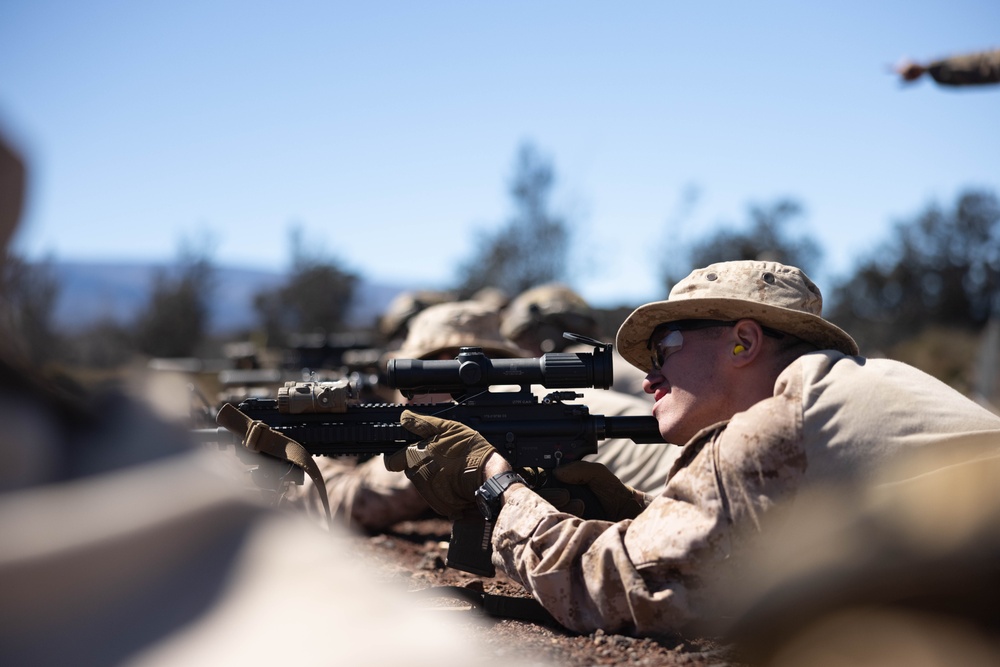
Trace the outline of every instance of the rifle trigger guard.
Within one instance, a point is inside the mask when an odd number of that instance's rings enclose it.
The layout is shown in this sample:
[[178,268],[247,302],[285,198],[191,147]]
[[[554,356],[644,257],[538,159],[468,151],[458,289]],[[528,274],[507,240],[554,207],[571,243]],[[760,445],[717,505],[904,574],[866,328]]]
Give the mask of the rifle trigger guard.
[[244,441],[246,448],[254,452],[261,452],[258,443],[261,436],[269,427],[260,420],[254,420],[251,424]]

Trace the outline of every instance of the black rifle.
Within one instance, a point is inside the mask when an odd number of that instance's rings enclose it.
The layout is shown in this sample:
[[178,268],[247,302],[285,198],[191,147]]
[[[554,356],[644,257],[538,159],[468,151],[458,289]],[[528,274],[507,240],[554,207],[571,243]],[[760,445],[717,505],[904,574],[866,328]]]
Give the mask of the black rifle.
[[[398,423],[403,410],[459,421],[479,432],[514,468],[550,469],[597,452],[598,441],[609,438],[626,438],[638,443],[664,443],[653,417],[591,415],[586,405],[569,402],[581,396],[574,391],[556,391],[539,400],[530,390],[532,383],[551,389],[594,387],[606,389],[612,385],[612,346],[572,334],[564,334],[572,340],[594,345],[594,353],[549,353],[533,359],[489,359],[480,348],[464,347],[453,361],[393,359],[387,363],[387,384],[409,398],[423,394],[451,394],[453,402],[418,404],[353,404],[352,388],[346,383],[289,383],[279,390],[277,399],[249,398],[238,405],[239,412],[300,444],[312,455],[361,455],[390,454],[421,439]],[[489,536],[493,528],[477,515],[454,523],[447,563],[453,567],[485,576],[494,576]],[[594,519],[597,505],[592,498],[585,504]],[[225,429],[212,429],[201,434],[217,438]],[[499,384],[518,388],[512,391],[490,391]]]

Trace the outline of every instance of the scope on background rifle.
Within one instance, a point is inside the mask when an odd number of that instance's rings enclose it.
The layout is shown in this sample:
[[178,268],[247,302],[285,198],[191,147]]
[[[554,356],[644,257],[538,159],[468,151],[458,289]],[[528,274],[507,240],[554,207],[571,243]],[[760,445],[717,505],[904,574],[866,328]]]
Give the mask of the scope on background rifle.
[[[250,398],[240,403],[237,409],[252,420],[260,421],[303,446],[312,455],[361,455],[390,454],[421,439],[398,423],[403,410],[459,421],[479,432],[513,467],[550,469],[597,452],[600,439],[625,438],[637,443],[664,443],[654,417],[590,415],[587,405],[567,402],[582,396],[572,391],[556,391],[539,400],[529,389],[533,383],[553,390],[590,387],[606,389],[612,385],[612,345],[567,332],[567,339],[594,346],[594,353],[548,353],[532,359],[490,359],[477,347],[462,347],[455,360],[391,359],[387,367],[387,384],[410,399],[426,394],[450,394],[452,402],[400,404],[358,404],[349,383],[290,382],[279,390],[277,399]],[[486,576],[494,576],[489,536],[493,528],[477,515],[454,523],[448,554],[448,566]],[[205,440],[232,441],[234,436],[224,429],[209,429],[198,432]],[[513,386],[516,390],[489,390],[498,385]],[[599,504],[585,501],[589,511]]]

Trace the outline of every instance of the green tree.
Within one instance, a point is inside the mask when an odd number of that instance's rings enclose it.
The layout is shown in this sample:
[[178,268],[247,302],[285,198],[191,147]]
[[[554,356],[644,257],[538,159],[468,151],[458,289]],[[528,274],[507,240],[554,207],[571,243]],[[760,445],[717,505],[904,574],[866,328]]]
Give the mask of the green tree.
[[180,357],[193,356],[199,346],[207,337],[210,312],[210,303],[213,295],[215,271],[206,251],[194,251],[185,244],[181,248],[178,261],[172,268],[156,270],[149,300],[134,322],[133,328],[137,350],[148,355],[158,357]]
[[335,260],[325,257],[318,251],[308,251],[300,228],[294,226],[290,232],[291,257],[291,269],[285,283],[275,289],[262,291],[255,295],[254,304],[260,326],[266,334],[269,345],[277,346],[286,345],[289,333],[321,333],[326,334],[342,331],[346,325],[345,321],[359,277],[340,267]]
[[951,209],[932,203],[912,218],[895,224],[890,239],[859,261],[852,275],[837,285],[832,293],[830,317],[850,331],[864,347],[884,350],[906,339],[916,337],[929,327],[938,326],[978,332],[988,319],[1000,289],[1000,204],[995,193],[971,189],[960,193]]
[[792,198],[780,198],[768,204],[750,204],[747,209],[748,221],[742,225],[727,225],[714,233],[680,249],[674,247],[661,255],[665,258],[660,267],[660,274],[667,290],[693,270],[716,262],[742,260],[769,260],[797,266],[808,273],[816,269],[822,255],[819,246],[804,234],[792,237],[788,232],[788,227],[802,220],[804,212],[802,204]]
[[519,149],[509,190],[514,210],[503,226],[492,232],[481,230],[476,232],[475,252],[469,260],[461,264],[457,272],[457,292],[466,298],[481,289],[490,286],[499,288],[509,295],[514,295],[539,284],[565,279],[571,236],[567,219],[551,211],[550,198],[555,181],[555,172],[551,162],[540,154],[532,143],[523,143]]

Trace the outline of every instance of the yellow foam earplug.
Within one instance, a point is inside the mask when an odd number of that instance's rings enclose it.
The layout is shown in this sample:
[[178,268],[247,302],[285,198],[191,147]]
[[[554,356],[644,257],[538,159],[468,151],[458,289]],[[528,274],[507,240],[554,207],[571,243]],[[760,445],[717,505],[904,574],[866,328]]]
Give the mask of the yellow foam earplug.
[[743,345],[739,344],[734,347],[733,353],[734,355],[746,351],[746,349]]

